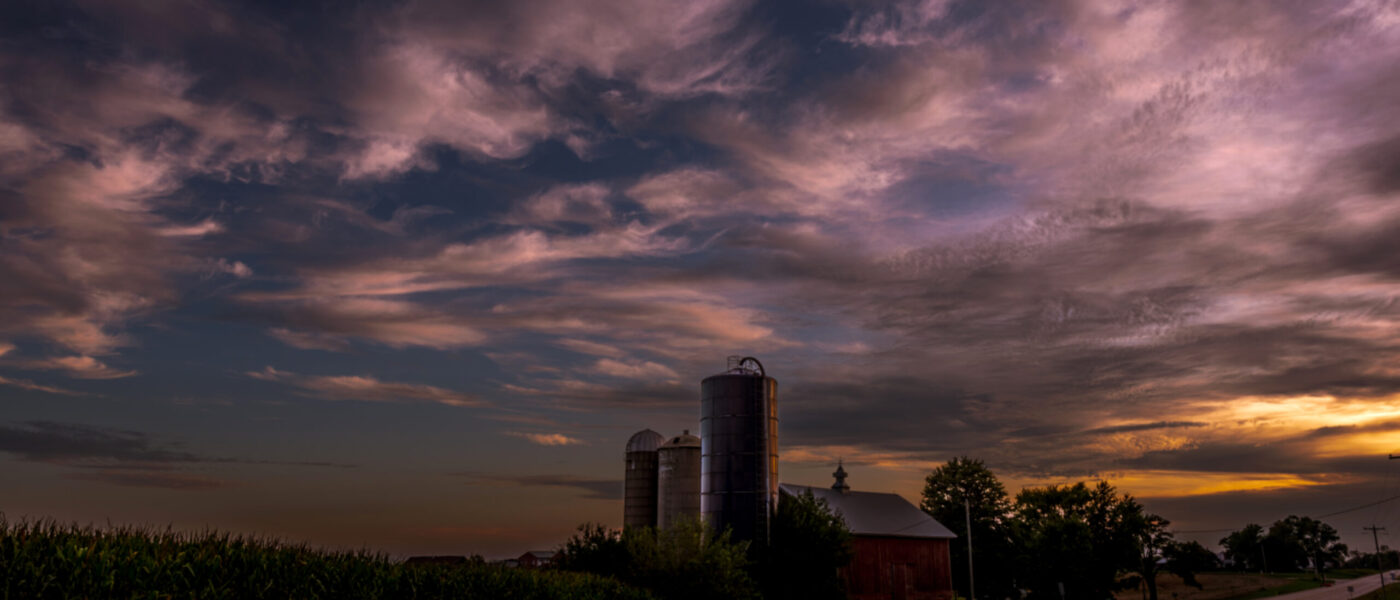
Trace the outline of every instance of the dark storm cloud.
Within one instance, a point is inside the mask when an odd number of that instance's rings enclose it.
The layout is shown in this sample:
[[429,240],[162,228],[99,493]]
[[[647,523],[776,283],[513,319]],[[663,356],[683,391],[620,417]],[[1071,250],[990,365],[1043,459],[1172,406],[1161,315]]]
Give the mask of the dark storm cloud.
[[1363,474],[1369,476],[1381,476],[1393,470],[1384,459],[1357,449],[1344,454],[1319,453],[1317,443],[1328,438],[1339,438],[1343,445],[1347,438],[1360,433],[1393,432],[1400,430],[1400,423],[1392,420],[1361,425],[1321,427],[1279,439],[1251,441],[1243,441],[1223,439],[1210,441],[1179,449],[1148,451],[1137,457],[1114,461],[1114,467],[1125,468],[1195,472],[1258,473]]
[[590,479],[567,475],[504,475],[473,473],[459,473],[455,475],[464,476],[470,485],[507,485],[529,487],[550,487],[569,488],[581,493],[579,497],[587,499],[618,500],[622,498],[623,480]]
[[181,462],[202,462],[209,459],[154,442],[148,435],[137,432],[96,428],[80,425],[39,421],[27,423],[24,427],[8,426],[0,427],[0,451],[12,453],[31,461],[60,463],[89,459],[131,462],[170,463]]
[[1350,157],[1351,161],[1366,178],[1373,192],[1379,194],[1388,194],[1400,190],[1400,135],[1357,148]]
[[[1184,532],[1176,534],[1177,539],[1196,540],[1208,545],[1215,545],[1230,533],[1252,522],[1266,526],[1289,515],[1303,515],[1318,518],[1342,532],[1344,536],[1362,532],[1361,527],[1390,520],[1395,513],[1396,501],[1394,484],[1381,478],[1359,482],[1239,492],[1226,492],[1188,496],[1147,498],[1141,499],[1148,511],[1166,516],[1172,520],[1172,529]],[[1377,506],[1351,510],[1367,504],[1364,499],[1387,499],[1392,499]],[[1371,538],[1367,536],[1363,539],[1369,545]],[[1360,542],[1362,536],[1353,537]]]
[[100,471],[86,471],[70,474],[70,478],[120,486],[154,488],[181,491],[202,491],[227,487],[229,482],[189,473],[168,472],[157,470],[102,470]]
[[19,425],[0,426],[0,451],[15,455],[23,460],[58,465],[79,470],[69,472],[69,477],[127,486],[152,487],[182,490],[202,490],[220,487],[228,483],[220,479],[189,472],[189,466],[223,464],[269,465],[342,468],[352,466],[333,462],[253,460],[201,455],[183,450],[176,444],[162,442],[145,433],[133,431],[94,427],[78,424],[35,421]]
[[1100,434],[1125,433],[1163,429],[1181,428],[1204,427],[1206,423],[1190,421],[1160,421],[1152,423],[1143,423],[1096,428],[1083,431],[1082,433],[1089,434]]

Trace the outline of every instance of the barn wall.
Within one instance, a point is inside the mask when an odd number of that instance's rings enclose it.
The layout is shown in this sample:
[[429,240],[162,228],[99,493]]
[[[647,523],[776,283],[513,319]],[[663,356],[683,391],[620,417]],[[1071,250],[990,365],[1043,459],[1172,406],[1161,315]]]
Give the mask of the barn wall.
[[842,570],[849,597],[855,600],[951,600],[953,595],[948,539],[933,539],[856,536],[854,543],[854,557],[850,565]]

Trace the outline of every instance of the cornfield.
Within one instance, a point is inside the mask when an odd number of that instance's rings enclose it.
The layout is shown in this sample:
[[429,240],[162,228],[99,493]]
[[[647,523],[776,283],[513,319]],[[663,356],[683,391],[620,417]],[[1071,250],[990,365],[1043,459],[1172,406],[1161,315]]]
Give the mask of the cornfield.
[[648,593],[607,578],[584,574],[513,569],[482,565],[405,565],[369,552],[334,552],[223,533],[186,534],[126,528],[104,529],[43,522],[11,524],[0,514],[0,600],[62,598],[121,599],[348,599],[391,598],[432,599],[648,599]]

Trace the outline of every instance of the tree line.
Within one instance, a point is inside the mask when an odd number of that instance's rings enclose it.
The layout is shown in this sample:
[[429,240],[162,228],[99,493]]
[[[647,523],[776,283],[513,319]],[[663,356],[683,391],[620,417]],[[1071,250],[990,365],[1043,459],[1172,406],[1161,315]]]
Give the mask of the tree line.
[[[1157,600],[1157,577],[1164,572],[1176,575],[1188,585],[1201,588],[1195,574],[1224,567],[1218,556],[1195,541],[1175,541],[1166,518],[1147,512],[1130,494],[1120,494],[1107,482],[1024,489],[1012,499],[995,475],[981,461],[964,457],[948,461],[927,476],[920,508],[960,536],[951,549],[955,587],[963,597],[970,597],[966,540],[970,521],[976,598],[1020,598],[1023,589],[1031,599],[1110,598],[1113,591],[1144,586],[1151,600]],[[1226,560],[1235,569],[1279,572],[1313,570],[1320,579],[1326,568],[1344,565],[1349,555],[1334,528],[1310,517],[1289,516],[1267,528],[1252,523],[1220,540]]]
[[[967,541],[970,523],[975,565],[975,600],[1090,598],[1112,598],[1114,591],[1143,587],[1151,600],[1158,600],[1157,579],[1169,573],[1200,589],[1196,574],[1228,566],[1234,570],[1279,572],[1313,570],[1320,579],[1327,568],[1339,566],[1374,566],[1374,561],[1355,565],[1367,555],[1349,555],[1334,528],[1310,517],[1290,516],[1266,528],[1251,523],[1221,539],[1225,561],[1197,542],[1175,540],[1167,518],[1147,512],[1143,505],[1106,482],[1026,488],[1012,498],[992,471],[981,461],[961,456],[937,467],[926,478],[920,508],[959,536],[950,545],[953,584],[960,598],[973,598],[968,573]],[[780,600],[845,598],[838,570],[851,561],[853,537],[841,518],[809,493],[795,497],[783,495],[773,517],[770,546],[761,550],[713,529],[698,519],[661,530],[647,528],[616,530],[585,524],[564,546],[558,568],[607,576],[644,589],[662,600],[717,598]]]

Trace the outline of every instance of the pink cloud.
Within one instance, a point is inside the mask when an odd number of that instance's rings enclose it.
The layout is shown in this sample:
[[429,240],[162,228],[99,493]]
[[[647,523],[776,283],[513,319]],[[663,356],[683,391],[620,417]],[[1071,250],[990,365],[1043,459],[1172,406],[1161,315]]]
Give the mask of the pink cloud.
[[85,379],[110,379],[130,377],[138,373],[133,370],[122,370],[113,368],[90,356],[80,355],[78,356],[66,356],[30,361],[24,363],[28,368],[66,371],[70,376]]
[[465,319],[419,303],[389,299],[348,297],[339,299],[311,300],[278,303],[273,307],[286,318],[288,327],[275,327],[272,332],[275,337],[298,347],[326,349],[343,348],[347,338],[355,337],[369,339],[394,347],[420,346],[436,348],[449,348],[476,345],[485,342],[488,336],[473,319]]
[[612,192],[608,186],[598,183],[570,184],[556,186],[516,204],[512,213],[505,218],[506,222],[524,225],[545,226],[566,222],[605,227],[612,224],[615,217],[607,198]]
[[608,375],[623,378],[645,380],[677,380],[680,376],[676,371],[664,365],[649,361],[624,361],[607,358],[598,360],[592,367],[592,371]]
[[[741,94],[761,88],[772,65],[753,55],[762,35],[744,26],[743,18],[751,4],[746,0],[704,0],[693,2],[618,0],[581,4],[565,1],[547,0],[516,3],[500,9],[493,19],[484,19],[472,9],[450,3],[422,3],[407,7],[401,15],[406,35],[447,49],[476,56],[495,56],[507,71],[538,75],[548,84],[566,78],[571,71],[582,68],[603,77],[632,80],[646,92],[669,96],[687,96],[704,93]],[[502,21],[512,24],[508,29],[497,26]]]
[[517,432],[507,432],[506,435],[523,438],[535,444],[545,446],[557,446],[578,445],[586,443],[577,438],[571,437],[558,433],[539,433]]
[[29,380],[0,377],[0,385],[15,387],[22,389],[61,395],[76,396],[88,395],[84,393],[57,387],[38,384]]
[[576,352],[589,355],[613,358],[619,358],[625,355],[624,351],[614,346],[581,339],[562,339],[555,343],[561,346]]
[[355,375],[343,376],[317,376],[303,375],[281,371],[269,366],[261,371],[247,372],[248,376],[260,380],[287,383],[315,396],[333,400],[351,400],[377,402],[422,402],[464,407],[483,407],[486,403],[472,395],[430,385],[382,381],[372,377]]
[[363,152],[348,161],[346,176],[352,178],[389,176],[417,166],[428,166],[417,154],[425,144],[445,144],[485,158],[511,158],[521,155],[534,143],[550,135],[556,126],[541,101],[527,87],[488,81],[486,75],[441,49],[417,42],[405,42],[393,45],[372,61],[365,76],[377,83],[360,89],[349,103],[360,116],[356,134],[367,140]]

